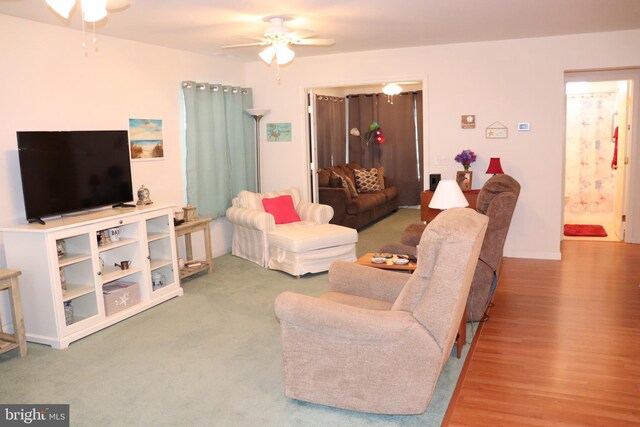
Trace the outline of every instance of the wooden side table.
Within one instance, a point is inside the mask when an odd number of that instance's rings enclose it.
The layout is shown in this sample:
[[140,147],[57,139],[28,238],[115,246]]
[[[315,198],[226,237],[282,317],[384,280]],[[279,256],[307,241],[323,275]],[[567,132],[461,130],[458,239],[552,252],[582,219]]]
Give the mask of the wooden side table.
[[[212,254],[210,228],[211,217],[198,217],[185,222],[175,227],[175,233],[176,239],[181,236],[185,237],[186,258],[184,267],[180,269],[180,279],[184,278],[205,270],[209,273],[213,272]],[[193,260],[193,254],[191,233],[202,231],[204,235],[205,251],[205,260]],[[178,245],[176,245],[176,251],[178,251]],[[178,259],[180,257],[178,252]]]
[[[404,265],[397,265],[393,264],[392,259],[389,259],[387,263],[381,264],[376,264],[370,261],[374,254],[375,253],[367,253],[356,261],[357,264],[376,268],[398,271],[404,271],[411,274],[417,269],[417,263],[411,262]],[[456,355],[458,359],[461,358],[462,350],[466,342],[466,323],[467,319],[466,312],[466,307],[459,325],[459,327],[457,336],[455,341],[456,347]]]
[[19,284],[17,278],[22,273],[16,270],[0,269],[0,291],[8,291],[12,314],[14,334],[10,334],[3,332],[1,322],[0,323],[0,354],[10,351],[14,349],[19,349],[21,358],[27,355],[27,347],[25,333],[25,329],[20,296]]
[[[427,190],[421,193],[421,221],[425,221],[429,222],[435,218],[441,211],[437,209],[432,209],[428,207],[429,203],[430,203],[435,191]],[[475,210],[476,208],[477,198],[480,190],[470,190],[462,192],[469,203],[468,207]]]

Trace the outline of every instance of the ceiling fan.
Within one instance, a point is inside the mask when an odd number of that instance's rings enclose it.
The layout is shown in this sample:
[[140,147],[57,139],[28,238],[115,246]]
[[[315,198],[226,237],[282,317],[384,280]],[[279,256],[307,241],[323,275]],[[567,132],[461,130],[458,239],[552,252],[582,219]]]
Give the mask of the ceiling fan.
[[97,41],[95,33],[96,23],[107,17],[108,12],[117,12],[128,8],[131,4],[131,0],[76,0],[49,0],[45,0],[48,6],[56,13],[68,21],[71,14],[77,3],[79,5],[81,12],[83,40],[82,44],[86,51],[87,46],[85,28],[85,23],[93,24],[93,43],[95,44]]
[[225,46],[222,48],[234,48],[256,46],[267,46],[264,50],[259,53],[259,57],[268,64],[271,64],[275,57],[277,65],[283,65],[288,63],[294,58],[295,53],[288,45],[325,46],[332,46],[336,41],[332,39],[324,39],[314,38],[318,35],[313,31],[309,30],[292,31],[283,24],[293,18],[286,16],[268,16],[262,20],[270,24],[264,32],[263,37],[239,36],[254,41],[253,43],[249,43]]
[[[108,11],[118,11],[128,7],[132,2],[129,0],[78,0],[82,14],[83,21],[90,22],[96,22],[105,18]],[[69,19],[71,13],[76,4],[76,0],[45,0],[51,9],[64,18]]]

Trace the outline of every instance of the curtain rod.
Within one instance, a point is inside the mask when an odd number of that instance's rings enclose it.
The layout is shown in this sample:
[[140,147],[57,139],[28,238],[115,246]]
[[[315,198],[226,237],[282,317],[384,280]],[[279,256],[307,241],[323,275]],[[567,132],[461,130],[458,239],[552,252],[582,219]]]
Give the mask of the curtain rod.
[[238,93],[240,90],[242,94],[247,94],[250,88],[244,88],[228,85],[217,84],[209,83],[200,83],[193,81],[182,81],[180,87],[190,89],[194,85],[196,85],[196,88],[200,90],[205,90],[208,84],[211,91],[217,91],[222,88],[223,92],[227,92],[230,90],[234,93]]
[[581,93],[571,94],[567,94],[567,96],[576,96],[574,97],[583,96],[589,96],[604,95],[608,95],[617,94],[620,92],[616,90],[617,91],[613,91],[593,92]]
[[[347,98],[360,96],[371,97],[375,95],[383,95],[387,96],[384,93],[380,92],[379,93],[359,94],[354,94],[346,95]],[[406,91],[402,92],[399,94],[393,96],[398,96],[412,94],[417,94],[423,91],[421,90],[417,90],[415,91]]]

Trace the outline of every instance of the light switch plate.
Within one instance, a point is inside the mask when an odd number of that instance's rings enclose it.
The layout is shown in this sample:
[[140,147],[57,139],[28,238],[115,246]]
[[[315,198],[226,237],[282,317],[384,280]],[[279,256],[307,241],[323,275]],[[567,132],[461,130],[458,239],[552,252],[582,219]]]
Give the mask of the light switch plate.
[[436,155],[436,165],[441,166],[447,166],[448,164],[448,159],[447,157],[442,155],[438,155],[437,157]]

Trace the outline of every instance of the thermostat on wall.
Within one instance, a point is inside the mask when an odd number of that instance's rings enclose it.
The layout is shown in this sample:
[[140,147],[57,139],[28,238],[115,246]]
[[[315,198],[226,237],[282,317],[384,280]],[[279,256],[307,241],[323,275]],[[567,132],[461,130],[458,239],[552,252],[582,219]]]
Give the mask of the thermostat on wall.
[[519,122],[518,125],[518,131],[530,131],[530,123],[528,122]]

